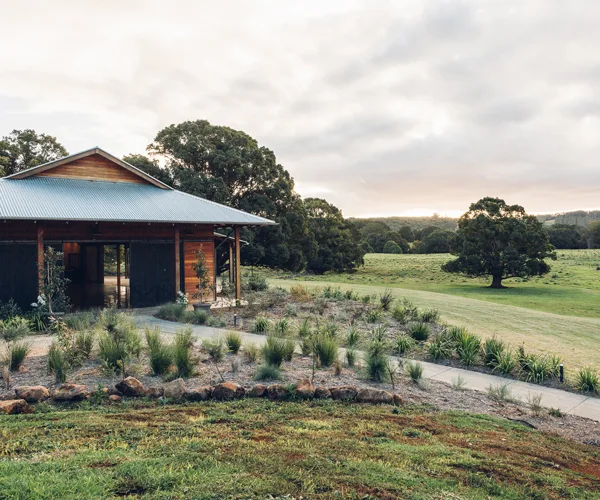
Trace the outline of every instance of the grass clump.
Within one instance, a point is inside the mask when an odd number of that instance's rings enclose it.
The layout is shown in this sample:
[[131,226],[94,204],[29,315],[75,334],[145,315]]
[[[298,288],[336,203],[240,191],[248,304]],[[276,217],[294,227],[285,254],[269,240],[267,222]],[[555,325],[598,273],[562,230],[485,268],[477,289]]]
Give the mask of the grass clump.
[[397,337],[396,342],[396,350],[398,354],[402,356],[408,352],[415,346],[415,342],[411,336],[401,334]]
[[221,380],[224,381],[224,379],[219,368],[218,364],[224,359],[225,355],[225,349],[223,339],[220,338],[212,340],[204,340],[202,343],[202,348],[208,355],[210,360],[213,364]]
[[481,338],[469,332],[465,329],[459,329],[450,334],[454,341],[456,346],[456,352],[463,365],[469,367],[475,364],[478,359],[481,343]]
[[335,363],[338,359],[338,346],[334,337],[326,333],[317,334],[313,341],[313,348],[315,356],[316,356],[321,367],[328,367]]
[[381,309],[377,308],[373,308],[366,310],[363,316],[365,322],[370,324],[379,323],[381,322],[382,316]]
[[498,371],[503,375],[510,375],[518,365],[518,361],[516,357],[511,350],[507,349],[498,354],[493,370]]
[[412,338],[416,341],[421,342],[425,342],[428,338],[430,334],[430,327],[427,323],[417,322],[419,323],[414,323],[410,325],[409,329],[409,333]]
[[420,383],[423,378],[423,365],[418,362],[408,361],[405,366],[405,370],[407,374],[411,379],[415,383]]
[[349,348],[355,348],[359,345],[361,335],[359,330],[355,326],[351,326],[347,328],[346,339],[346,346]]
[[258,346],[254,343],[246,343],[242,352],[243,352],[243,356],[247,363],[253,363],[259,358],[260,354],[260,350]]
[[254,380],[259,381],[281,380],[282,378],[280,367],[278,366],[266,363],[258,366],[255,373]]
[[157,318],[170,321],[182,321],[183,317],[186,310],[186,306],[182,304],[172,303],[168,303],[161,306],[154,316]]
[[346,351],[346,360],[348,367],[353,367],[356,365],[357,357],[357,352],[355,349],[351,348],[347,348]]
[[493,400],[499,402],[510,402],[514,401],[508,383],[502,384],[494,384],[490,385],[487,389],[487,395]]
[[438,322],[439,318],[440,318],[439,311],[436,309],[428,309],[419,313],[419,318],[421,322],[428,323],[433,323]]
[[600,378],[595,370],[590,367],[584,367],[579,369],[576,376],[575,387],[578,390],[584,392],[596,393],[600,392]]
[[186,311],[185,310],[180,322],[197,325],[203,325],[207,324],[211,320],[211,316],[205,311],[197,310],[193,310],[191,311]]
[[238,353],[242,345],[242,339],[241,335],[237,332],[233,331],[229,331],[225,337],[225,342],[230,352],[234,354]]
[[452,385],[453,389],[458,390],[463,390],[466,386],[467,382],[466,381],[461,375],[457,375],[457,376],[452,378]]
[[165,344],[161,336],[160,330],[156,328],[152,330],[146,327],[145,336],[149,359],[149,363],[153,374],[159,376],[167,374],[174,362],[174,355],[172,347]]
[[269,335],[262,349],[262,354],[267,364],[280,367],[284,360],[291,360],[295,348],[295,344],[294,340],[277,337]]
[[385,342],[376,339],[370,342],[366,350],[364,358],[366,372],[369,379],[376,382],[381,382],[386,379],[387,357],[387,347]]
[[196,360],[192,355],[192,351],[195,341],[191,327],[187,327],[177,331],[173,344],[173,360],[176,368],[176,372],[178,377],[186,378],[192,376],[195,370]]
[[66,381],[68,371],[70,367],[64,354],[57,342],[53,341],[48,351],[47,368],[48,374],[54,375],[55,381],[58,384],[65,383]]
[[427,347],[428,353],[430,358],[434,361],[439,361],[447,359],[452,356],[453,351],[452,346],[445,337],[440,335],[436,337],[431,341]]
[[99,340],[99,356],[103,363],[106,369],[115,372],[120,372],[124,378],[127,372],[127,365],[132,358],[139,356],[142,347],[140,336],[138,335],[135,323],[133,319],[114,310],[105,310],[100,316],[100,323],[102,330]]
[[380,306],[382,310],[387,311],[389,310],[394,300],[393,292],[391,288],[387,288],[380,294],[379,298]]
[[78,353],[78,357],[85,360],[89,359],[92,353],[94,347],[95,339],[95,332],[92,330],[82,330],[76,332],[74,336],[74,347]]
[[483,345],[482,352],[483,357],[485,364],[491,367],[497,366],[499,359],[502,355],[506,349],[505,343],[494,336],[485,340]]
[[0,322],[0,338],[7,342],[11,342],[31,334],[31,326],[29,321],[22,317],[16,316]]
[[260,316],[256,318],[251,327],[251,332],[257,334],[265,334],[269,332],[271,327],[270,321],[265,316]]
[[6,348],[5,359],[5,363],[8,367],[10,371],[14,372],[19,370],[22,365],[24,361],[31,351],[31,343],[24,341],[14,341],[7,344]]
[[282,318],[274,323],[273,328],[273,333],[279,336],[285,336],[288,334],[290,327],[290,323],[288,319],[286,318]]

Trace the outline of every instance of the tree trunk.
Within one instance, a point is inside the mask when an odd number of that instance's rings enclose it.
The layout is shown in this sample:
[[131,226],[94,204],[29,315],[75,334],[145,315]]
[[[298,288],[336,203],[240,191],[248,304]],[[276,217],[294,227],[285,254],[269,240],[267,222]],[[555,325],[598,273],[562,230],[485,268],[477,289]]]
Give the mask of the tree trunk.
[[505,288],[504,287],[502,284],[502,276],[500,275],[493,275],[493,280],[491,286],[490,284],[490,288],[499,289]]

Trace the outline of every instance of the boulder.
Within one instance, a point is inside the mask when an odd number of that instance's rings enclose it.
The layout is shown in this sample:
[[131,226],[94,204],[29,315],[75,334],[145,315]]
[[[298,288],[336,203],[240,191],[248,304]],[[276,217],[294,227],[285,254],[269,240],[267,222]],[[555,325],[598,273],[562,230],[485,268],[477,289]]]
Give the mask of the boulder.
[[144,387],[142,383],[137,379],[133,377],[127,377],[117,384],[116,384],[115,388],[121,393],[126,396],[133,397],[141,397],[144,393]]
[[110,395],[108,398],[111,403],[115,403],[120,402],[122,398],[120,396],[113,394],[114,395]]
[[312,399],[315,395],[315,387],[311,381],[307,378],[303,378],[303,379],[299,381],[296,387],[296,395],[303,399]]
[[252,398],[257,398],[266,397],[268,393],[267,392],[267,386],[262,384],[258,384],[254,386],[248,391],[247,395]]
[[54,389],[52,394],[52,398],[56,401],[80,401],[88,398],[90,393],[85,385],[71,384],[63,384]]
[[314,397],[318,399],[328,399],[332,397],[331,392],[328,387],[321,386],[317,386],[315,390]]
[[291,393],[289,389],[281,384],[272,384],[267,387],[268,397],[272,400],[285,400],[291,398]]
[[209,386],[204,386],[200,387],[186,390],[184,396],[186,400],[193,401],[205,401],[210,399],[212,392],[212,388]]
[[19,399],[15,400],[8,400],[0,401],[0,414],[10,414],[33,413],[35,409],[27,403],[24,399]]
[[185,393],[185,385],[183,379],[179,378],[168,383],[164,385],[164,397],[175,400],[183,398]]
[[238,384],[231,382],[226,382],[216,385],[212,390],[212,395],[213,399],[220,400],[224,400],[239,399],[244,397],[245,393],[245,389]]
[[160,398],[164,396],[164,388],[162,387],[149,387],[144,389],[144,396],[145,396],[152,399],[156,399]]
[[23,399],[29,403],[35,403],[46,400],[50,397],[50,392],[46,387],[42,386],[22,386],[15,388],[15,394],[18,399]]
[[406,403],[405,402],[401,395],[395,394],[393,396],[393,404],[397,406],[402,406]]
[[342,386],[338,387],[334,387],[330,388],[331,393],[331,397],[335,400],[348,401],[353,401],[356,397],[358,391],[356,387],[350,386]]
[[115,388],[117,387],[107,387],[109,388],[105,388],[105,390],[106,394],[110,396],[111,395],[123,396],[123,395],[120,391]]
[[392,394],[386,391],[377,389],[369,388],[362,388],[357,391],[356,397],[356,401],[360,403],[383,404],[390,404],[393,402],[393,398]]

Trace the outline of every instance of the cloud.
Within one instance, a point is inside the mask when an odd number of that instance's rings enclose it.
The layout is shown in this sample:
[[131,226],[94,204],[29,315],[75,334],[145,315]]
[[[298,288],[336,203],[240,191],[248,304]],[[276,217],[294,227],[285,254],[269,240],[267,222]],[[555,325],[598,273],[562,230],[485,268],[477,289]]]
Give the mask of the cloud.
[[56,136],[72,153],[97,144],[119,155],[143,151],[161,128],[180,121],[201,118],[245,131],[276,152],[279,161],[293,174],[300,194],[325,196],[348,215],[401,213],[428,207],[439,212],[460,212],[481,195],[501,196],[534,212],[598,207],[600,142],[600,61],[594,48],[600,41],[596,25],[600,4],[579,5],[555,0],[508,1],[450,0],[417,2],[352,0],[289,2],[232,0],[220,3],[184,1],[174,3],[112,0],[101,4],[33,1],[5,5],[0,43],[11,50],[0,51],[0,136],[16,128],[33,128]]

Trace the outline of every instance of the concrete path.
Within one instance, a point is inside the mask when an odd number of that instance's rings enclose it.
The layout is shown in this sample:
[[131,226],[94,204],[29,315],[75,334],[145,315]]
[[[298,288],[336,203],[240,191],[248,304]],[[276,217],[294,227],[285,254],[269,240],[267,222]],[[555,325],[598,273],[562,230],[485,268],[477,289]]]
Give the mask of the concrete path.
[[[486,392],[490,385],[507,385],[513,398],[526,402],[529,395],[542,394],[541,404],[546,407],[558,408],[563,412],[600,421],[600,399],[579,394],[514,380],[488,374],[421,361],[419,361],[423,368],[423,377],[427,379],[445,382],[451,384],[459,375],[465,382],[465,388],[482,392]],[[144,315],[136,315],[139,326],[158,326],[165,334],[173,334],[184,325],[158,319],[152,316]],[[193,326],[194,335],[200,339],[209,339],[225,334],[228,330],[202,326]],[[266,340],[266,336],[243,332],[239,332],[244,342],[253,342],[261,346]],[[399,362],[408,360],[400,358],[395,358]],[[341,348],[342,354],[346,351]]]

